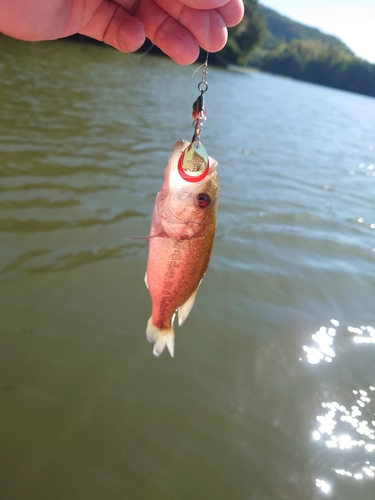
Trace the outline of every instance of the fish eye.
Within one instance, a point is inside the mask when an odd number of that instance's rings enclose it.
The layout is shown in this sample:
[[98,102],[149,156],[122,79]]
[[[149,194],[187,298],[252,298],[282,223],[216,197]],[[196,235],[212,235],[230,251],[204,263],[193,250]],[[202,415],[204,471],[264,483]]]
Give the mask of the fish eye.
[[196,201],[196,206],[200,208],[205,208],[210,205],[211,201],[211,199],[209,195],[205,193],[202,193],[198,194],[195,201]]

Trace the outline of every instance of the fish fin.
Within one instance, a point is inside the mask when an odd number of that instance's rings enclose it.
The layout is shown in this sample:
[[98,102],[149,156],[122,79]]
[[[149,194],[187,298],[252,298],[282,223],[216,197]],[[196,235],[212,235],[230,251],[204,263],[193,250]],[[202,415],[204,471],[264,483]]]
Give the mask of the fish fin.
[[152,322],[152,318],[150,318],[147,324],[147,328],[146,332],[147,338],[149,342],[154,343],[153,354],[158,357],[160,356],[166,347],[167,347],[171,357],[174,357],[174,333],[172,324],[171,328],[166,330],[162,330],[156,327]]
[[147,288],[148,290],[149,288],[147,280],[147,272],[146,272],[144,277],[144,281]]
[[180,327],[183,323],[184,323],[188,316],[194,304],[197,292],[197,290],[195,290],[191,296],[189,298],[183,305],[178,308],[178,321]]

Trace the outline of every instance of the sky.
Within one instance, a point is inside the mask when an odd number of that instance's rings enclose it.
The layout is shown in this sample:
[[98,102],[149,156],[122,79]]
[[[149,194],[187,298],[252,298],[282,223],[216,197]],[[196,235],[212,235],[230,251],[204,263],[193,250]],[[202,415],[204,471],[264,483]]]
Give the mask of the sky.
[[260,3],[275,10],[279,13],[309,26],[316,27],[325,33],[337,36],[358,56],[375,64],[375,0],[260,0]]

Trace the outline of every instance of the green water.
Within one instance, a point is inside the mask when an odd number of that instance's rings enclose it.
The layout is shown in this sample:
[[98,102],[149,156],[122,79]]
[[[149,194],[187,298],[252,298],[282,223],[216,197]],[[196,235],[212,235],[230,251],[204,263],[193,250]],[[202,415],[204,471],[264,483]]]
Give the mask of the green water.
[[201,138],[209,154],[219,161],[221,193],[217,234],[211,264],[200,288],[194,309],[182,328],[176,327],[176,357],[155,358],[144,334],[152,306],[143,280],[147,257],[147,241],[126,239],[148,234],[154,200],[175,140],[192,136],[190,110],[197,93],[199,74],[192,78],[193,68],[177,66],[165,58],[122,55],[108,48],[65,41],[31,44],[0,38],[0,498],[5,500],[162,499],[314,500],[326,497],[337,500],[373,500],[375,492],[374,369],[375,212],[374,208],[375,100],[364,97],[256,73],[242,74],[210,68],[207,115]]

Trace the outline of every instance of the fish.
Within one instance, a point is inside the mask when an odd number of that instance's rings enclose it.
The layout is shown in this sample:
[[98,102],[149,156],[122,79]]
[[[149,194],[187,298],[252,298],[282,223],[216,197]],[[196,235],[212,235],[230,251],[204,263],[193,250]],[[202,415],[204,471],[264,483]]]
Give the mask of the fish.
[[148,239],[149,249],[145,280],[152,302],[152,313],[147,325],[146,334],[149,342],[154,343],[153,354],[159,357],[167,346],[170,356],[174,357],[174,320],[177,312],[179,327],[183,324],[192,309],[199,285],[208,267],[215,237],[219,191],[217,171],[218,162],[208,156],[207,176],[200,180],[188,181],[182,177],[178,167],[181,155],[185,153],[190,145],[187,141],[179,140],[175,145],[164,174],[164,179],[161,189],[157,194],[153,210],[151,226]]

